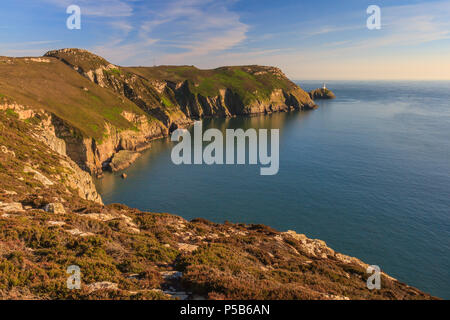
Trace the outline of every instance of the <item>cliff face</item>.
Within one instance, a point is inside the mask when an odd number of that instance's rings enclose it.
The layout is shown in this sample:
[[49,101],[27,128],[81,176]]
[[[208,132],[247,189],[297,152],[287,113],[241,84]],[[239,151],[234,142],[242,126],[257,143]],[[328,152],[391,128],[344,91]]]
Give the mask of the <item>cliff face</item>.
[[43,128],[65,142],[65,153],[84,170],[92,174],[100,173],[116,152],[122,149],[138,150],[148,146],[148,142],[168,134],[168,129],[164,124],[141,109],[132,102],[110,90],[102,87],[81,76],[62,62],[57,59],[49,57],[37,59],[0,57],[0,104],[14,111],[18,106],[22,114],[28,113],[29,121],[39,121],[42,115],[49,119],[49,123]]
[[103,169],[107,169],[112,158],[120,150],[125,150],[140,151],[148,147],[150,141],[167,135],[168,129],[162,125],[157,121],[151,121],[144,115],[137,115],[131,112],[123,111],[121,116],[134,125],[133,129],[121,130],[106,122],[105,129],[104,138],[100,141],[94,138],[84,136],[74,127],[54,114],[41,109],[36,109],[32,107],[20,105],[16,103],[0,102],[0,110],[9,110],[17,114],[20,119],[31,122],[36,124],[35,135],[39,133],[38,139],[44,142],[53,150],[64,156],[68,157],[70,161],[76,163],[76,169],[82,168],[87,173],[96,174],[100,174]]
[[88,79],[103,88],[109,89],[131,101],[144,111],[161,121],[166,127],[170,127],[171,123],[189,124],[190,120],[179,110],[165,106],[161,100],[160,95],[164,92],[166,84],[163,82],[153,81],[140,77],[133,73],[129,72],[118,66],[111,64],[102,58],[85,50],[75,49],[64,49],[47,52],[44,56],[57,58]]
[[[0,104],[0,127],[1,131],[0,142],[3,150],[12,151],[2,153],[2,161],[0,173],[1,186],[20,198],[23,203],[31,202],[31,197],[37,197],[43,201],[42,205],[52,202],[56,199],[60,201],[68,201],[74,196],[101,204],[102,200],[97,192],[91,176],[85,171],[81,170],[75,162],[66,155],[65,142],[57,137],[51,129],[50,118],[43,113],[32,112],[17,105],[13,109]],[[31,122],[32,116],[39,116],[41,120],[39,124]]]

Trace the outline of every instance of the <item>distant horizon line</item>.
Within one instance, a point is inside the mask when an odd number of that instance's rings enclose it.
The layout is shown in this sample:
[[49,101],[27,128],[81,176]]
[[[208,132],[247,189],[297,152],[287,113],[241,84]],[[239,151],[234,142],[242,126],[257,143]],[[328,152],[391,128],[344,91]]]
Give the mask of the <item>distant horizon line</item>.
[[[277,66],[272,65],[252,64],[245,64],[225,65],[217,67],[207,68],[201,68],[195,65],[187,64],[172,64],[150,65],[130,65],[126,66],[113,63],[107,60],[102,56],[88,49],[80,48],[64,48],[49,50],[45,51],[43,55],[29,56],[30,55],[19,56],[5,56],[0,53],[0,57],[11,58],[32,58],[45,57],[45,54],[50,51],[55,51],[67,49],[73,49],[86,51],[90,53],[100,57],[113,64],[120,67],[131,68],[147,67],[150,68],[154,67],[171,66],[187,66],[194,67],[200,70],[213,70],[218,68],[229,67],[237,67],[257,65],[260,66],[275,67],[280,69],[286,74],[286,70]],[[294,82],[299,81],[316,81],[320,82],[335,81],[361,81],[386,82],[391,81],[398,82],[402,81],[419,82],[446,82],[450,81],[450,78],[446,79],[418,79],[397,78],[389,79],[375,78],[371,79],[365,78],[355,78],[349,79],[331,78],[301,79],[293,77],[287,76],[290,80]]]

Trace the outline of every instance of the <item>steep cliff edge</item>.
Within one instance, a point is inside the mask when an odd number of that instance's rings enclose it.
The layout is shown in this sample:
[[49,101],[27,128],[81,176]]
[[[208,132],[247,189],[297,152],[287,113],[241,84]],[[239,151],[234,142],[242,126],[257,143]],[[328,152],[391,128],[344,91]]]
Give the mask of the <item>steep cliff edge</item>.
[[[196,298],[225,299],[434,299],[431,296],[400,282],[385,274],[381,274],[381,290],[370,290],[366,287],[368,265],[357,259],[335,252],[322,241],[311,239],[292,231],[279,232],[263,225],[217,224],[201,219],[189,221],[175,215],[144,212],[118,204],[104,206],[100,202],[85,200],[84,193],[71,186],[71,181],[77,181],[76,165],[63,155],[64,143],[48,133],[36,119],[39,114],[29,117],[28,110],[0,109],[0,299],[177,299]],[[67,289],[67,268],[74,265],[81,268],[81,290]]]
[[84,170],[92,174],[101,174],[102,170],[111,169],[110,163],[116,153],[122,150],[137,152],[149,146],[151,140],[167,136],[172,130],[189,125],[196,119],[207,117],[225,117],[284,111],[312,109],[316,107],[306,92],[293,83],[278,68],[258,66],[224,67],[212,70],[200,70],[194,67],[141,67],[127,68],[113,65],[101,57],[82,49],[64,49],[47,52],[43,58],[18,58],[0,57],[0,96],[5,109],[20,106],[21,110],[44,113],[51,119],[48,129],[65,142],[65,153]]
[[27,110],[13,109],[3,109],[0,103],[0,144],[1,148],[0,157],[0,186],[5,190],[23,203],[34,203],[43,206],[52,202],[69,202],[75,197],[102,204],[101,197],[97,192],[91,176],[86,172],[80,169],[76,163],[65,154],[65,142],[58,138],[48,130],[44,129],[45,123],[51,120],[43,114],[31,113]]
[[0,57],[0,103],[4,108],[20,109],[23,114],[28,113],[31,119],[33,114],[38,113],[50,119],[46,127],[65,143],[66,154],[84,170],[93,174],[101,172],[103,168],[107,167],[109,161],[116,152],[123,149],[132,150],[139,150],[148,146],[148,142],[168,134],[168,128],[161,122],[144,111],[129,100],[108,89],[99,86],[85,78],[57,59],[48,57],[44,58],[14,58]]

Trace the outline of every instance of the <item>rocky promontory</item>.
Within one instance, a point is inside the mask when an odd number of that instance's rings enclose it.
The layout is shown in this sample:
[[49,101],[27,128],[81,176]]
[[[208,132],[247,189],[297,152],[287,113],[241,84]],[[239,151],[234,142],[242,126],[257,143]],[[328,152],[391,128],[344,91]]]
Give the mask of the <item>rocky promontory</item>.
[[311,98],[311,99],[315,100],[320,99],[335,99],[336,97],[334,93],[330,90],[326,88],[320,88],[313,90],[308,93]]

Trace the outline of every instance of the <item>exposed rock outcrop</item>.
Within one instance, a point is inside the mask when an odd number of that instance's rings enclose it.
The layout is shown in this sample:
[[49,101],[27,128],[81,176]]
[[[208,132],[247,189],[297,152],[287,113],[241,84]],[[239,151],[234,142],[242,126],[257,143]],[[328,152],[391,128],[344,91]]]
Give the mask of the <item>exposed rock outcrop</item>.
[[[280,232],[262,225],[216,224],[199,218],[189,221],[174,215],[143,212],[119,204],[105,205],[82,198],[76,189],[68,187],[63,174],[73,175],[69,166],[60,163],[69,161],[67,157],[56,152],[41,140],[36,125],[20,120],[14,115],[0,111],[1,144],[15,153],[15,157],[0,151],[0,174],[2,185],[0,192],[0,274],[0,298],[69,299],[189,299],[197,298],[224,299],[434,299],[430,296],[381,273],[381,289],[372,291],[367,288],[367,265],[359,260],[336,252],[323,241],[312,239],[292,231]],[[66,290],[68,265],[80,266],[81,277],[81,290]],[[31,168],[51,180],[54,184],[47,184],[34,178],[35,171],[23,172],[24,167]]]
[[12,212],[22,212],[24,211],[23,207],[21,203],[14,202],[6,203],[0,202],[0,210],[7,213]]
[[319,99],[335,99],[336,97],[334,93],[330,90],[326,88],[319,88],[309,92],[309,96],[314,100]]
[[128,167],[141,155],[139,152],[135,152],[126,150],[121,150],[114,155],[109,165],[110,168],[113,172],[122,170]]
[[[94,182],[88,172],[81,170],[79,166],[69,156],[67,152],[67,145],[65,140],[56,135],[62,136],[71,129],[63,125],[61,120],[54,115],[43,110],[35,110],[30,107],[21,105],[14,103],[4,103],[0,105],[0,110],[11,110],[17,115],[18,119],[30,122],[31,119],[39,119],[39,122],[35,124],[29,123],[33,128],[31,136],[47,145],[49,149],[59,154],[61,157],[59,164],[68,170],[59,172],[59,179],[64,180],[64,184],[71,189],[77,190],[80,197],[84,199],[102,203],[101,197],[97,192]],[[27,165],[23,169],[24,172],[33,175],[33,178],[47,186],[52,186],[55,182],[37,170]],[[5,146],[4,149],[11,153]]]
[[48,203],[44,208],[45,211],[50,213],[59,214],[65,214],[66,212],[64,206],[60,203]]

